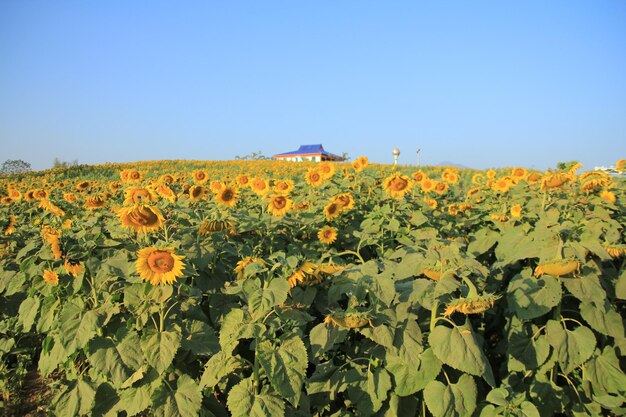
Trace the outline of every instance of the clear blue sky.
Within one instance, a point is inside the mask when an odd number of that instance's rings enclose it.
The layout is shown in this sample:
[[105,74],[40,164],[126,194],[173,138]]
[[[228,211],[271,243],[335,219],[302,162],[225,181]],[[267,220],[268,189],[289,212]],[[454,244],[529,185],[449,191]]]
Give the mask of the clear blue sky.
[[352,159],[362,154],[377,162],[392,162],[391,148],[400,147],[400,163],[416,164],[416,150],[421,147],[423,165],[448,161],[478,168],[518,165],[546,169],[560,161],[579,160],[588,168],[626,158],[626,0],[501,1],[292,1],[54,1],[4,0],[0,2],[0,160],[23,159],[38,169],[49,168],[54,158],[92,163],[161,159],[230,159],[259,150],[268,155],[293,150],[300,144],[321,143],[332,153],[348,152]]

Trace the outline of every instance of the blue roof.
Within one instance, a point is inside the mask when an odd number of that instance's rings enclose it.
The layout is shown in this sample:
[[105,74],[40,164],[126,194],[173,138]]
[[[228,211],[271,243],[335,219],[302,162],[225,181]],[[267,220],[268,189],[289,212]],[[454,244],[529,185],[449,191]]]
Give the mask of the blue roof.
[[331,155],[330,153],[324,150],[322,144],[315,144],[313,145],[300,145],[299,149],[295,151],[277,154],[278,155],[285,155],[306,154],[318,154],[320,153],[324,155]]

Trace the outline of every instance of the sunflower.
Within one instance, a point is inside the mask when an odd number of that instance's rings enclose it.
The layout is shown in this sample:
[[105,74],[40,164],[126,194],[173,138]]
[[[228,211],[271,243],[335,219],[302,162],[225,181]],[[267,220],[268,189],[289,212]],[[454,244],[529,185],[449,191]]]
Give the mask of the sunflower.
[[399,173],[391,176],[385,179],[383,183],[383,187],[388,194],[393,198],[401,198],[410,191],[413,185],[412,180],[407,176]]
[[144,176],[143,173],[140,172],[134,169],[128,169],[127,172],[126,179],[122,178],[123,182],[130,183],[139,183],[143,180]]
[[3,232],[4,236],[8,236],[14,233],[16,230],[15,226],[17,222],[16,217],[13,215],[9,215],[8,223]]
[[498,179],[497,179],[493,182],[492,187],[492,189],[496,191],[501,193],[505,193],[508,192],[513,184],[509,177],[503,177]]
[[57,285],[59,281],[57,273],[53,271],[49,270],[44,270],[43,276],[43,280],[48,284]]
[[335,174],[336,170],[335,166],[331,162],[325,161],[326,162],[322,162],[318,165],[317,169],[325,180],[330,178]]
[[170,284],[176,281],[176,279],[183,276],[183,269],[186,265],[181,261],[185,257],[174,254],[174,249],[170,247],[161,249],[154,247],[142,248],[137,252],[136,271],[142,280],[150,283],[155,286],[161,284]]
[[454,300],[447,305],[443,315],[447,318],[455,312],[459,312],[466,315],[483,313],[494,306],[496,300],[501,297],[492,294],[486,293],[482,295],[475,295],[471,297],[469,296],[465,298],[464,297]]
[[273,187],[273,191],[276,193],[284,194],[288,194],[292,191],[293,191],[295,187],[293,181],[289,179],[285,179],[287,180],[276,180]]
[[513,206],[512,206],[510,210],[510,213],[513,218],[521,218],[522,214],[522,209],[521,205],[517,204]]
[[525,179],[527,177],[528,173],[526,169],[519,167],[517,167],[512,169],[511,173],[511,177],[516,183],[520,181]]
[[246,257],[239,261],[238,261],[233,271],[236,275],[236,280],[243,280],[245,277],[245,268],[249,265],[253,263],[257,263],[261,265],[261,266],[265,266],[266,264],[264,260],[260,258],[252,257]]
[[447,184],[444,182],[436,182],[434,189],[435,193],[441,195],[447,192],[448,188],[448,184]]
[[209,187],[209,188],[214,194],[219,192],[226,186],[223,181],[214,180],[216,181],[212,181]]
[[291,289],[299,283],[303,284],[308,285],[314,284],[320,282],[322,278],[314,274],[317,268],[317,265],[310,261],[306,261],[288,278],[288,282]]
[[494,169],[491,169],[487,171],[486,175],[488,179],[494,179],[496,177],[497,173]]
[[33,193],[33,197],[38,200],[46,200],[48,197],[48,193],[46,190],[40,189],[35,189]]
[[443,272],[439,269],[427,268],[423,268],[421,273],[430,279],[436,281],[440,280],[440,279],[443,274]]
[[456,172],[446,169],[442,174],[442,179],[449,184],[456,184],[458,183],[460,178],[458,174]]
[[480,185],[484,183],[485,181],[485,176],[481,173],[476,173],[472,175],[471,183],[474,185]]
[[103,196],[99,195],[94,195],[96,196],[89,196],[85,198],[84,208],[88,210],[93,210],[104,207],[105,206],[107,201],[106,200]]
[[57,206],[49,200],[47,199],[42,199],[40,202],[39,207],[44,209],[55,216],[60,217],[64,216],[66,214],[65,213],[61,208]]
[[145,205],[137,205],[129,207],[123,207],[118,209],[117,213],[123,226],[130,228],[139,234],[143,234],[153,230],[157,230],[163,226],[164,222],[164,218],[162,213],[157,207]]
[[63,192],[63,197],[65,201],[69,203],[73,203],[77,199],[75,194]]
[[603,190],[599,195],[602,199],[613,204],[615,204],[616,200],[616,197],[614,193],[610,191],[606,190]]
[[612,258],[618,258],[626,254],[626,245],[622,244],[606,244],[605,243],[604,248],[607,252]]
[[228,220],[203,220],[199,227],[199,234],[205,235],[225,230],[229,229],[232,232],[235,228],[235,224]]
[[77,182],[75,189],[80,192],[87,191],[91,186],[91,185],[90,181],[87,181],[85,180],[78,183]]
[[321,185],[324,181],[324,177],[323,176],[317,169],[313,168],[309,169],[305,175],[305,179],[307,184],[313,187],[317,187]]
[[204,199],[207,193],[205,188],[201,185],[194,185],[189,188],[189,196],[192,201],[196,202],[202,199]]
[[363,156],[359,156],[355,161],[353,161],[351,165],[356,172],[360,172],[361,171],[369,165],[369,161],[367,157]]
[[237,176],[235,180],[236,183],[241,187],[249,187],[250,185],[250,180],[248,176],[249,175],[242,174],[238,176]]
[[337,229],[329,226],[324,226],[318,231],[317,236],[320,242],[323,243],[327,244],[331,244],[336,241],[337,237]]
[[262,195],[269,191],[269,187],[267,181],[261,178],[254,178],[251,183],[251,187],[252,191],[258,195]]
[[572,175],[570,174],[559,172],[548,172],[542,177],[541,182],[541,190],[544,191],[555,189],[560,187],[565,184],[573,181],[574,179]]
[[5,205],[9,205],[13,203],[13,199],[10,199],[12,198],[8,196],[4,196],[0,198],[0,201]]
[[174,204],[175,200],[176,202],[176,195],[172,189],[167,185],[164,183],[160,183],[155,186],[155,190],[158,194],[158,195]]
[[509,219],[509,217],[505,214],[492,213],[490,216],[490,218],[494,221],[503,222],[507,222]]
[[174,176],[170,174],[164,174],[160,176],[159,181],[159,182],[169,184],[173,183],[175,180]]
[[76,277],[79,275],[84,271],[84,267],[78,262],[73,261],[65,260],[64,265],[65,270],[67,274],[74,276],[72,277]]
[[341,208],[341,211],[345,211],[349,210],[353,208],[355,204],[354,199],[351,193],[347,192],[348,193],[344,193],[334,196],[331,202],[335,202],[339,204]]
[[420,184],[420,186],[423,192],[428,193],[434,191],[436,185],[435,181],[427,177],[423,178]]
[[197,170],[192,173],[193,181],[197,184],[203,184],[207,182],[209,178],[207,173],[203,170]]
[[291,209],[292,205],[292,201],[287,197],[283,195],[279,194],[269,195],[269,202],[267,208],[268,212],[275,216],[283,216]]
[[535,184],[542,180],[542,174],[538,172],[532,172],[528,174],[526,178],[526,182],[530,184]]
[[426,178],[426,177],[425,173],[421,170],[417,170],[419,171],[415,172],[411,175],[416,184],[420,184],[422,180]]
[[335,202],[330,203],[324,207],[324,214],[327,220],[331,220],[339,216],[341,212],[341,207],[339,203]]
[[579,260],[565,259],[556,260],[547,262],[537,265],[534,271],[534,276],[538,278],[545,274],[556,276],[560,276],[567,275],[576,271],[580,269],[580,264]]
[[14,188],[8,188],[7,193],[10,198],[14,201],[20,201],[22,198],[22,194],[18,189]]
[[224,186],[221,190],[216,193],[214,197],[217,203],[223,206],[228,207],[234,207],[237,203],[238,196],[238,192],[236,188],[229,186]]
[[423,201],[425,202],[427,206],[434,210],[438,207],[438,203],[437,200],[428,197],[424,197]]
[[626,171],[626,159],[621,159],[617,161],[615,165],[617,171],[621,173],[624,173],[622,172]]
[[158,201],[158,196],[152,189],[138,186],[131,186],[124,190],[125,198],[124,205],[143,204],[154,202]]

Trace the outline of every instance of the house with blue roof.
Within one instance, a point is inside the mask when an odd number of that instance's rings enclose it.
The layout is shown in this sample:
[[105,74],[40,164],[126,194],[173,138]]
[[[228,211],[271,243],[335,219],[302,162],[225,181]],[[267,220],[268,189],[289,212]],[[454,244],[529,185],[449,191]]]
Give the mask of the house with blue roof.
[[276,160],[294,161],[300,162],[305,161],[319,162],[324,161],[344,161],[345,158],[331,153],[325,150],[321,144],[316,144],[312,145],[300,145],[299,150],[273,155]]

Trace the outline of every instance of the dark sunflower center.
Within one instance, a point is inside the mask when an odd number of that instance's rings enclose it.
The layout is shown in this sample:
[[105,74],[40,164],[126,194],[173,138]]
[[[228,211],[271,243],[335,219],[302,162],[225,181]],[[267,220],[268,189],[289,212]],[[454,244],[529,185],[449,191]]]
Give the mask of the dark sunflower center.
[[148,260],[148,264],[150,268],[153,272],[164,273],[170,272],[174,266],[174,260],[172,256],[167,252],[157,251],[149,255]]
[[131,220],[136,224],[144,226],[150,226],[154,225],[158,223],[158,216],[153,211],[148,208],[144,208],[139,210],[134,210],[130,215]]
[[280,209],[284,208],[286,205],[286,200],[284,197],[280,196],[279,197],[275,197],[273,200],[273,205],[275,208]]

